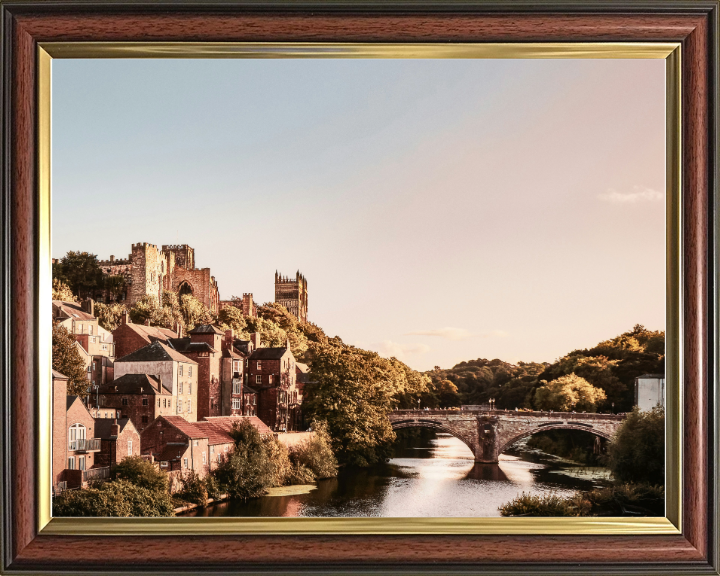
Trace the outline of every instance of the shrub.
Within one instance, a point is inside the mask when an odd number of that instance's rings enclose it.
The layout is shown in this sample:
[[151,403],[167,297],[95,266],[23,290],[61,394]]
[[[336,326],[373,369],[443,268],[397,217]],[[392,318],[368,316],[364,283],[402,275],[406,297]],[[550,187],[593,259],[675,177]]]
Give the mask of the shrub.
[[198,476],[193,470],[180,478],[181,488],[178,494],[179,497],[188,502],[194,503],[204,507],[207,503],[208,497],[208,491],[206,481]]
[[286,478],[286,483],[292,485],[297,485],[310,484],[315,481],[316,477],[312,470],[311,470],[302,464],[298,463],[293,463]]
[[270,486],[283,486],[291,483],[292,470],[293,466],[290,460],[288,449],[276,439],[272,437],[265,437],[264,442],[266,457],[270,465],[271,473]]
[[302,466],[308,469],[313,473],[314,477],[320,479],[325,478],[329,478],[337,476],[338,463],[332,450],[331,441],[328,430],[328,424],[324,421],[313,421],[312,428],[314,435],[312,438],[301,443],[290,452],[290,459],[295,465]]
[[579,506],[579,502],[572,498],[563,498],[553,493],[541,495],[535,495],[523,493],[510,502],[499,507],[502,516],[553,516],[558,517],[577,516],[582,515]]
[[127,456],[113,469],[113,477],[123,479],[136,485],[147,489],[167,492],[169,484],[167,473],[158,469],[155,465],[139,456]]
[[615,479],[620,482],[642,482],[654,485],[664,485],[665,444],[664,440],[665,430],[664,411],[659,407],[647,412],[640,412],[636,407],[628,416],[619,429],[608,447],[608,465],[612,472]]
[[100,483],[88,489],[66,491],[53,499],[53,515],[58,516],[91,517],[163,517],[174,516],[174,506],[170,495],[165,491],[148,489],[137,485],[123,479],[117,479],[110,482]]
[[207,497],[210,498],[217,499],[220,495],[224,493],[220,484],[213,474],[206,476],[205,482],[207,491]]

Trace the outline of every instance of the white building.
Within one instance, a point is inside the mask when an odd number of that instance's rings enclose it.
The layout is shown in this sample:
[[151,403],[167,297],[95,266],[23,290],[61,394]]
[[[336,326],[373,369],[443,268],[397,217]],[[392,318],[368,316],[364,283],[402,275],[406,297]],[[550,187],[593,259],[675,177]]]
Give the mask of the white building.
[[635,403],[641,411],[648,411],[658,406],[665,408],[665,374],[645,374],[635,378]]

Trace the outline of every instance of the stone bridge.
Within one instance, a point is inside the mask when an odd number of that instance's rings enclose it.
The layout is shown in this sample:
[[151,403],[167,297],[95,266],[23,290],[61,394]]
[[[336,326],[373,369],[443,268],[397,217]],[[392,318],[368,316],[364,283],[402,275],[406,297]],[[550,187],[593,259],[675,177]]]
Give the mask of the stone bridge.
[[447,433],[463,441],[473,452],[476,462],[497,463],[499,455],[517,441],[541,431],[561,429],[566,430],[580,430],[610,440],[626,416],[622,415],[556,412],[486,410],[397,410],[390,413],[389,418],[394,430],[405,428],[428,428]]

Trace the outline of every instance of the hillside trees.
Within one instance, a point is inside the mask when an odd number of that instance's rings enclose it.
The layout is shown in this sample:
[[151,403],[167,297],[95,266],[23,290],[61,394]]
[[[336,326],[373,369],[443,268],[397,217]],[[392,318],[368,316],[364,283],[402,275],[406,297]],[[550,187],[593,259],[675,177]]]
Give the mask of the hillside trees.
[[605,392],[601,389],[593,386],[583,378],[574,374],[570,374],[558,378],[548,383],[543,381],[541,386],[535,390],[534,405],[541,410],[570,411],[596,412],[598,404],[606,399]]
[[87,396],[90,383],[88,379],[85,364],[81,355],[78,350],[76,341],[66,328],[54,322],[52,332],[52,368],[55,370],[68,377],[67,391],[68,395],[77,395],[83,397]]
[[60,261],[53,264],[52,274],[54,279],[61,281],[69,287],[73,294],[79,297],[95,297],[97,293],[101,292],[104,286],[104,275],[98,263],[97,256],[87,252],[81,252],[69,251]]

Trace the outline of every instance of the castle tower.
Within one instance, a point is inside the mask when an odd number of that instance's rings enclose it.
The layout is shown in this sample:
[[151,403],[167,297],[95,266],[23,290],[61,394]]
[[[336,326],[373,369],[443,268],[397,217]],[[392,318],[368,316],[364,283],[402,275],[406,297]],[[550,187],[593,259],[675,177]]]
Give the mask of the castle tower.
[[308,298],[307,281],[303,275],[297,270],[295,279],[284,277],[276,271],[275,276],[275,302],[284,306],[303,323],[307,321]]
[[191,270],[195,269],[194,254],[194,249],[185,243],[181,245],[163,245],[162,250],[165,254],[174,253],[174,262],[176,266],[179,266],[187,270]]
[[133,245],[130,257],[132,269],[131,276],[132,280],[130,292],[130,300],[128,304],[130,307],[147,295],[152,295],[160,301],[162,292],[165,268],[164,257],[156,245],[143,242]]

